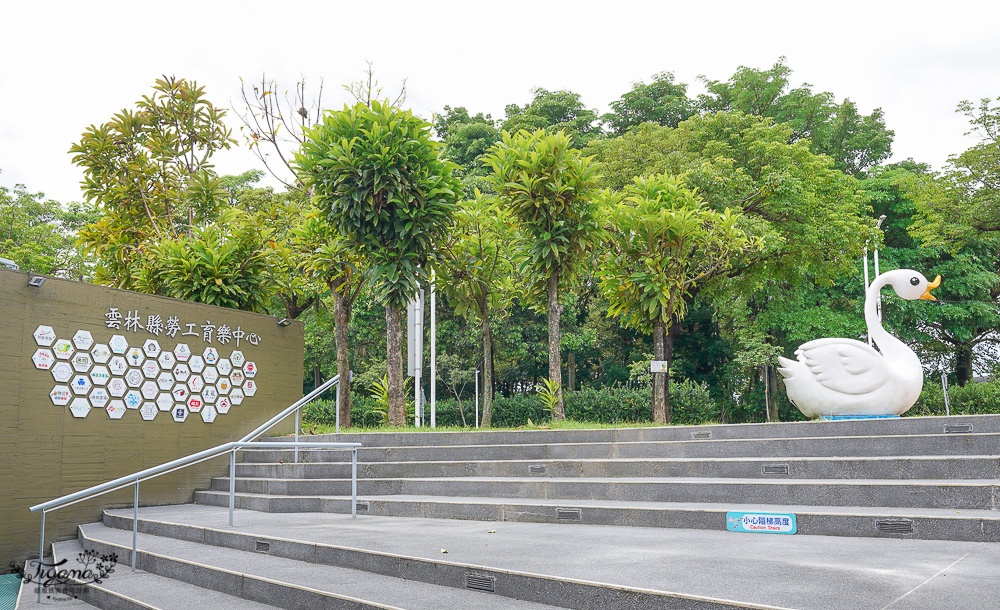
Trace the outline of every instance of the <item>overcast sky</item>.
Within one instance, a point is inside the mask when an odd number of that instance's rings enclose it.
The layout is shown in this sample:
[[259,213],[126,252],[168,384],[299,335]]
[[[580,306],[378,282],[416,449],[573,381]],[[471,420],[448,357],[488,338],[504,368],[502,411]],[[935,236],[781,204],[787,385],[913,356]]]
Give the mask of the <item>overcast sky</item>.
[[[864,113],[881,106],[889,128],[895,130],[894,161],[912,157],[940,168],[949,156],[971,146],[966,119],[954,112],[959,100],[1000,96],[1000,4],[995,1],[905,2],[787,2],[545,1],[224,2],[219,0],[156,2],[4,2],[0,10],[0,185],[10,187],[18,182],[61,202],[80,200],[80,173],[66,152],[89,125],[102,123],[150,92],[155,79],[164,74],[197,80],[217,106],[241,108],[240,77],[250,82],[264,73],[290,88],[304,75],[310,83],[326,82],[325,106],[338,109],[351,98],[340,86],[360,79],[368,59],[388,92],[407,79],[407,105],[428,120],[446,104],[502,117],[505,104],[529,102],[532,88],[568,89],[581,94],[585,104],[603,111],[635,82],[667,69],[698,94],[698,74],[725,81],[741,64],[764,70],[786,55],[794,87],[804,83],[854,101]],[[244,147],[214,157],[219,173],[237,173],[260,166]],[[230,112],[228,124],[238,136],[239,120]]]

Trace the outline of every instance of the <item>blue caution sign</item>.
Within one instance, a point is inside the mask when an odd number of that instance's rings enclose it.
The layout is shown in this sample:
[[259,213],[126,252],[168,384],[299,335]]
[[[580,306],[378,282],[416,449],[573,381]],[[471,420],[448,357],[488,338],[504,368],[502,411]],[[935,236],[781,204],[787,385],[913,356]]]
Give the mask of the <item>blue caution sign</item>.
[[728,531],[741,532],[786,534],[795,534],[797,530],[796,518],[794,514],[759,513],[731,511],[727,514],[727,527]]

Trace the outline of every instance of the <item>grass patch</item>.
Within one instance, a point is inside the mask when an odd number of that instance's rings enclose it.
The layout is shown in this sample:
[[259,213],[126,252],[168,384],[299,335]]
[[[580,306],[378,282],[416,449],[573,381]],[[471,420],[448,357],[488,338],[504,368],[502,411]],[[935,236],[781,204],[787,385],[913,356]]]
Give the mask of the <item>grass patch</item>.
[[[489,428],[481,428],[457,426],[438,426],[434,428],[427,427],[417,428],[411,425],[405,426],[388,426],[345,428],[340,429],[344,433],[378,433],[401,432],[447,432],[470,431],[505,431],[528,430],[546,430],[627,428],[655,427],[661,425],[650,422],[631,422],[609,423],[568,420],[558,421],[547,421],[514,427],[497,426]],[[335,426],[324,424],[306,424],[302,426],[302,433],[329,434],[335,433]]]

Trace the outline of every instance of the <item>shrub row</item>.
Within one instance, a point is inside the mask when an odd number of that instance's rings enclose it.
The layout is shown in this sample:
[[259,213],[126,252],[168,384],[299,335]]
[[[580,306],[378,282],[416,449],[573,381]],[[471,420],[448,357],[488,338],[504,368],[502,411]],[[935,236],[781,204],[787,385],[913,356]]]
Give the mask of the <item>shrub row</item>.
[[[1000,413],[1000,382],[988,382],[986,383],[969,383],[963,387],[957,386],[951,386],[948,390],[951,415],[970,415]],[[943,391],[941,385],[928,377],[925,383],[920,399],[905,415],[910,416],[945,415],[946,411]]]

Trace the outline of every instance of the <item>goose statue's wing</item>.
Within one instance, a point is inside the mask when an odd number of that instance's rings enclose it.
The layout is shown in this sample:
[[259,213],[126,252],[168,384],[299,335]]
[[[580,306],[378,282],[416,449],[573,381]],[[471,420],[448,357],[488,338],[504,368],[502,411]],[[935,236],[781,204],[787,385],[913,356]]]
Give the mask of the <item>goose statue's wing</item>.
[[891,373],[882,354],[866,343],[849,339],[828,338],[811,341],[800,346],[796,353],[800,360],[804,362],[815,380],[825,387],[844,394],[857,395],[868,393],[881,387],[891,378]]

